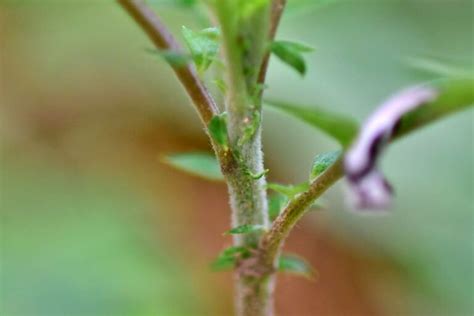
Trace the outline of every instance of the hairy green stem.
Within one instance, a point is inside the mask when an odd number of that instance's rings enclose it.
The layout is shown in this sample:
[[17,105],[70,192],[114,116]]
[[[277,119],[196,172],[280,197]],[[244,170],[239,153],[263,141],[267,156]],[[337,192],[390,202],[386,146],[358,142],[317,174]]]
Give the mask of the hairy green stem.
[[[237,167],[232,173],[226,174],[232,212],[232,226],[251,225],[259,225],[265,228],[269,227],[268,211],[261,139],[261,100],[253,94],[257,85],[257,77],[264,53],[263,49],[266,42],[266,31],[258,39],[258,31],[248,32],[253,26],[261,24],[256,29],[261,31],[261,25],[267,23],[269,12],[267,5],[256,12],[258,16],[250,16],[243,20],[239,13],[240,5],[238,1],[216,1],[214,9],[221,28],[223,57],[226,66],[227,84],[226,109],[228,116],[228,130],[231,149],[237,162]],[[240,316],[264,316],[273,314],[273,279],[264,276],[265,272],[259,270],[261,266],[254,255],[239,263],[236,272],[236,313]],[[254,249],[258,246],[262,232],[234,236],[234,244]],[[257,174],[263,174],[259,179],[254,179]]]
[[[215,5],[223,36],[224,57],[227,68],[227,83],[228,87],[226,109],[229,115],[228,125],[230,148],[223,148],[211,140],[229,188],[234,227],[247,224],[260,225],[268,229],[265,233],[253,233],[235,237],[235,244],[251,248],[252,256],[238,262],[236,272],[236,303],[238,316],[273,316],[273,291],[275,280],[276,263],[283,244],[290,231],[314,201],[338,180],[343,176],[342,157],[310,184],[309,189],[292,200],[269,228],[267,205],[261,143],[261,100],[262,90],[258,90],[258,85],[264,83],[268,64],[269,53],[261,50],[261,45],[274,38],[276,31],[286,0],[272,0],[268,37],[262,36],[262,32],[249,33],[256,25],[265,26],[266,21],[264,8],[251,18],[248,25],[242,25],[236,16],[235,5],[241,3],[239,0],[216,0]],[[467,79],[460,85],[443,87],[442,96],[428,107],[422,107],[403,118],[395,139],[436,119],[464,108],[474,101],[474,83],[472,79]],[[141,0],[117,0],[122,6],[135,20],[159,49],[168,49],[181,53],[181,48],[151,9]],[[212,118],[219,113],[217,106],[197,74],[193,64],[182,66],[171,66],[193,102],[206,128]],[[259,42],[255,51],[243,51],[241,44],[242,36],[250,36],[251,40]],[[260,72],[247,72],[245,67],[252,67]],[[263,174],[256,180],[255,174]]]

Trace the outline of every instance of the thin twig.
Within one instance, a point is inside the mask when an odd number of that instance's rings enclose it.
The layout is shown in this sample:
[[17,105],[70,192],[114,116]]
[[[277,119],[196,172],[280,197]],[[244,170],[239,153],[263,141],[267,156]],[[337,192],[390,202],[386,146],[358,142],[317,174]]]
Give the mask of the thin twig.
[[[165,50],[171,50],[178,53],[183,51],[182,48],[151,8],[146,5],[142,0],[117,0],[120,5],[127,11],[142,28],[158,49]],[[170,64],[185,89],[192,100],[199,115],[206,128],[213,116],[219,113],[218,108],[214,100],[199,77],[193,65],[178,66]],[[228,175],[234,171],[236,163],[234,157],[230,151],[218,145],[211,139],[212,144],[220,163],[221,169],[224,175]]]
[[[184,51],[181,47],[150,7],[145,4],[142,0],[117,0],[120,5],[129,13],[142,28],[158,49],[163,50],[170,50],[179,53]],[[203,122],[206,126],[215,114],[219,112],[214,100],[205,87],[192,64],[188,64],[184,66],[177,66],[171,65],[177,76],[192,100]]]
[[[287,0],[273,0],[272,3],[271,10],[270,25],[269,30],[268,41],[271,42],[275,38],[276,34]],[[268,66],[271,52],[268,49],[265,54],[259,71],[258,82],[260,85],[265,83]]]
[[342,157],[311,183],[309,189],[292,200],[290,202],[280,215],[274,221],[270,230],[266,233],[262,239],[260,248],[261,248],[264,258],[265,264],[269,266],[273,266],[282,245],[284,241],[298,220],[303,216],[306,211],[314,202],[320,196],[339,179],[343,176]]

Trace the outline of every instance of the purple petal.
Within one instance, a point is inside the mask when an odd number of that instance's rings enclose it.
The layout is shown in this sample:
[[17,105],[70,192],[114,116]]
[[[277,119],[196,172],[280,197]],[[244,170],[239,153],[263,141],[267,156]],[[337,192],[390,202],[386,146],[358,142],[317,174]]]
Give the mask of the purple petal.
[[380,156],[384,148],[395,132],[396,127],[403,115],[426,103],[434,100],[437,96],[436,91],[428,87],[418,86],[406,89],[392,96],[379,107],[369,118],[365,123],[358,137],[346,154],[344,163],[345,171],[349,184],[350,193],[352,196],[352,201],[356,208],[361,209],[380,209],[388,207],[391,201],[392,191],[390,186],[382,174],[377,169],[377,160]]

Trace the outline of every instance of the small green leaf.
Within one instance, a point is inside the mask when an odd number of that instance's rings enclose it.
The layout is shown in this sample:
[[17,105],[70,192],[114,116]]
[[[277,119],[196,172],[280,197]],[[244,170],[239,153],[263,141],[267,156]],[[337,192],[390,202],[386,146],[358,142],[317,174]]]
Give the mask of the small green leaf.
[[222,114],[214,116],[211,120],[208,125],[208,128],[210,135],[214,141],[225,148],[225,149],[228,148],[227,127],[226,118],[226,113],[222,113]]
[[279,259],[278,264],[278,270],[283,272],[287,272],[302,276],[312,280],[316,279],[316,272],[310,264],[303,258],[299,256],[292,254],[282,254]]
[[320,154],[317,155],[314,160],[310,176],[310,181],[312,181],[318,177],[321,174],[337,160],[340,156],[342,152],[341,150],[335,150],[337,151],[332,151]]
[[353,119],[340,114],[334,113],[318,107],[299,107],[284,102],[270,101],[265,100],[265,103],[270,106],[297,118],[318,129],[337,140],[344,147],[348,146],[357,134],[358,130],[358,124]]
[[212,270],[219,271],[232,269],[235,265],[237,258],[241,257],[244,258],[248,256],[250,252],[247,248],[239,246],[231,246],[231,247],[224,249],[218,256],[211,264]]
[[181,67],[185,66],[192,60],[191,56],[183,53],[170,50],[145,49],[150,53],[161,57],[168,63],[173,67]]
[[311,211],[319,211],[327,209],[327,201],[321,197],[320,197],[311,205],[310,210]]
[[255,173],[257,174],[251,172],[247,170],[247,174],[253,179],[256,180],[260,179],[264,176],[269,172],[269,169],[266,169],[259,173]]
[[309,188],[309,183],[305,182],[300,184],[294,185],[285,185],[274,183],[269,183],[267,184],[267,188],[284,195],[289,199],[291,199],[298,194],[299,194],[305,191]]
[[241,146],[250,140],[254,137],[256,132],[260,126],[261,120],[261,116],[259,111],[258,110],[254,110],[253,112],[252,110],[252,115],[247,118],[247,121],[243,127],[243,134],[239,140],[238,142],[238,146]]
[[164,162],[177,169],[209,180],[219,181],[223,181],[224,179],[220,169],[219,163],[213,155],[205,153],[185,153],[181,154],[174,154],[165,156],[163,159]]
[[231,235],[238,234],[247,234],[255,232],[263,231],[264,229],[265,228],[261,225],[258,225],[246,224],[231,229],[224,233],[225,234],[233,234]]
[[312,52],[314,50],[312,48],[303,44],[286,41],[274,41],[271,45],[271,51],[281,60],[292,67],[302,75],[306,74],[306,66],[303,54],[304,53]]
[[219,257],[211,263],[211,269],[214,271],[221,271],[230,270],[234,267],[236,262],[236,258],[234,257],[228,256],[230,257]]
[[280,213],[283,208],[288,202],[288,197],[285,195],[278,193],[276,193],[269,196],[268,205],[269,213],[269,217],[272,222]]
[[247,248],[240,246],[232,246],[223,250],[220,254],[220,256],[234,256],[240,254],[248,254],[249,252]]
[[218,40],[219,36],[219,29],[215,28],[209,28],[196,32],[189,29],[184,26],[182,28],[182,33],[186,43],[191,53],[192,58],[194,61],[199,72],[202,73],[206,70],[216,58],[219,48],[219,44]]
[[216,79],[212,81],[216,86],[222,94],[225,94],[227,89],[226,83],[221,79]]

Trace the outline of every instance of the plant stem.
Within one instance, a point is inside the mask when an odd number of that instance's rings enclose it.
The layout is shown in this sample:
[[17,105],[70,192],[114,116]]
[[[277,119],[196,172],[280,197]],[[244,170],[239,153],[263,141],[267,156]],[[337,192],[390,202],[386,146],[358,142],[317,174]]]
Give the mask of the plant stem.
[[[344,153],[340,158],[330,167],[310,184],[310,188],[290,201],[287,206],[274,221],[271,228],[262,238],[259,249],[262,259],[259,263],[265,266],[270,267],[274,266],[285,240],[295,225],[317,198],[321,196],[325,191],[344,175],[343,164]],[[438,119],[465,109],[474,103],[474,79],[462,79],[449,84],[440,84],[437,86],[441,96],[436,100],[405,115],[402,119],[398,128],[392,137],[391,142],[395,141],[408,134]]]
[[[273,41],[276,35],[277,30],[283,13],[287,2],[287,0],[273,0],[271,5],[271,9],[270,26],[268,40]],[[261,84],[265,83],[266,77],[267,72],[271,53],[268,48],[264,56],[263,61],[261,65],[258,77],[258,82]],[[263,93],[263,90],[260,92]]]
[[[128,12],[141,27],[159,50],[170,50],[179,53],[184,51],[168,30],[162,23],[157,15],[141,0],[117,0],[120,5]],[[200,79],[193,65],[190,63],[180,67],[171,65],[177,76],[191,98],[203,122],[206,126],[215,114],[219,112],[215,102]]]
[[[178,53],[185,51],[182,48],[159,18],[149,6],[141,0],[116,0],[134,19],[141,27],[158,49],[165,50],[171,50]],[[207,131],[207,126],[212,118],[220,112],[214,100],[199,77],[193,64],[189,63],[183,66],[170,65],[191,99]],[[211,142],[221,165],[222,173],[227,174],[231,173],[235,168],[236,163],[232,154],[228,151],[217,145],[211,138]]]
[[263,259],[261,263],[268,266],[275,266],[279,254],[285,240],[294,226],[312,204],[319,197],[338,180],[343,176],[343,167],[342,158],[339,159],[311,183],[308,190],[291,200],[287,206],[274,221],[271,228],[263,237],[260,246],[260,250],[263,254]]
[[[259,47],[263,48],[267,38],[266,32],[261,32],[263,38],[258,38],[260,33],[246,33],[254,23],[258,25],[267,23],[258,20],[260,15],[266,22],[270,10],[263,8],[258,13],[258,17],[254,16],[245,21],[241,21],[236,13],[237,7],[235,1],[225,1],[216,2],[215,13],[221,27],[223,56],[226,67],[227,82],[226,109],[228,116],[228,126],[229,138],[232,150],[238,161],[238,166],[235,172],[226,175],[232,211],[232,226],[251,225],[260,225],[267,229],[269,225],[265,175],[256,180],[254,175],[264,173],[261,140],[261,101],[253,95],[257,82],[257,76],[264,53]],[[240,316],[261,316],[273,314],[273,280],[265,270],[261,270],[257,253],[239,263],[235,273],[236,307],[236,314]],[[234,236],[234,244],[252,249],[257,249],[262,232]],[[256,50],[245,51],[244,43],[250,39],[246,36],[251,36],[251,48]],[[246,74],[245,67],[256,68],[257,72]]]
[[[265,32],[250,33],[251,39],[257,42],[259,48],[247,55],[249,60],[243,59],[242,47],[239,42],[243,34],[239,33],[241,29],[233,7],[237,2],[229,0],[220,0],[216,6],[223,37],[224,58],[227,68],[227,79],[228,89],[226,107],[229,117],[228,127],[231,149],[224,149],[210,139],[220,163],[222,171],[226,178],[229,189],[234,227],[247,224],[269,227],[264,174],[257,180],[254,176],[263,172],[263,165],[261,139],[261,102],[262,90],[258,90],[257,99],[254,94],[257,86],[264,83],[270,55],[268,51],[260,52],[262,42],[273,40],[285,5],[287,0],[272,0],[271,7],[268,38],[261,37]],[[276,263],[283,244],[290,231],[314,201],[343,176],[342,157],[311,183],[308,190],[291,200],[266,233],[254,233],[235,237],[234,244],[251,248],[252,256],[239,262],[236,271],[236,298],[237,316],[273,316],[273,292],[275,280]],[[473,80],[465,82],[460,91],[455,87],[446,87],[448,92],[443,98],[434,102],[429,110],[422,108],[410,114],[402,120],[398,133],[394,135],[395,139],[444,115],[463,109],[465,104],[470,104],[474,99]],[[141,0],[116,0],[132,16],[159,49],[180,52],[184,51],[152,10]],[[211,119],[219,113],[215,102],[205,87],[192,64],[181,66],[171,65],[194,104],[206,129]],[[246,32],[266,23],[265,11],[261,11],[249,24],[244,27]],[[244,69],[244,60],[246,66],[250,65],[259,68],[257,74],[246,75]]]

